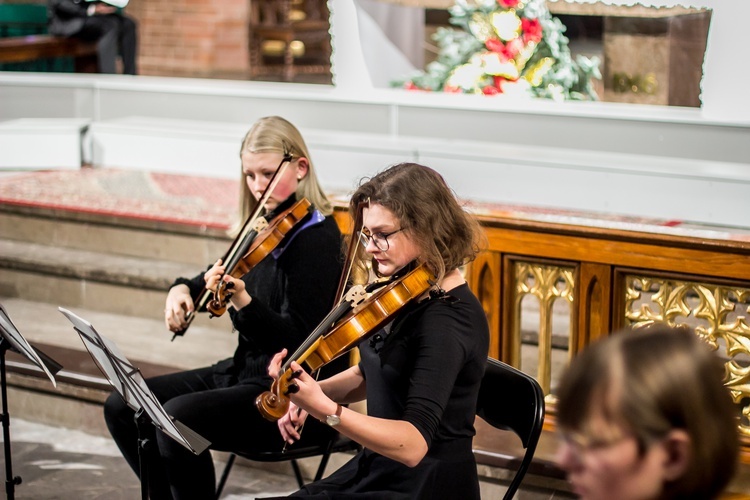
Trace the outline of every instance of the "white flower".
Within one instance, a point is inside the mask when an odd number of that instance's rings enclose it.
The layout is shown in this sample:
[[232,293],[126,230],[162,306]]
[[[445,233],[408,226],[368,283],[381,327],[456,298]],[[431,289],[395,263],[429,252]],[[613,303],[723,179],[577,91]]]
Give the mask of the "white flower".
[[514,11],[496,11],[491,14],[490,21],[499,38],[504,41],[508,41],[518,37],[520,34],[522,25],[521,20],[515,13]]
[[466,90],[470,90],[476,88],[484,73],[482,66],[470,63],[458,66],[455,68],[447,79],[445,85],[449,87],[458,87]]
[[527,98],[532,96],[531,87],[527,81],[523,79],[515,81],[506,81],[502,83],[502,89],[503,95],[511,97],[523,97]]
[[516,80],[519,76],[519,72],[513,61],[503,60],[498,53],[492,52],[486,52],[480,56],[483,68],[486,74],[500,76],[512,80]]

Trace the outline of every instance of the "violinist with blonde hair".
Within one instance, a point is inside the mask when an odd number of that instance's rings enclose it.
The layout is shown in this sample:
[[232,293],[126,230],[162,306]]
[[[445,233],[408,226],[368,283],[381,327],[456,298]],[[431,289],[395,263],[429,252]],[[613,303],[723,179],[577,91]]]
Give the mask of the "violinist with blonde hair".
[[[437,172],[419,164],[405,163],[391,167],[361,184],[350,200],[350,213],[355,221],[361,216],[361,245],[355,263],[360,271],[370,268],[379,276],[404,280],[423,269],[428,277],[423,291],[391,316],[383,328],[359,344],[361,360],[357,365],[318,383],[296,362],[292,362],[293,384],[288,412],[279,420],[279,428],[287,443],[295,443],[300,436],[297,430],[303,421],[322,421],[363,446],[363,450],[336,472],[321,481],[311,483],[291,496],[297,498],[471,499],[479,499],[479,486],[472,446],[477,398],[486,363],[489,341],[488,323],[482,306],[465,281],[459,268],[474,258],[483,243],[483,232],[476,219],[462,209],[449,187]],[[278,378],[285,350],[275,356],[268,373]],[[363,400],[367,401],[367,414],[359,413],[343,405]],[[358,282],[364,282],[368,273],[360,272]]]
[[[242,173],[240,209],[241,222],[250,216],[279,168],[288,163],[261,212],[270,221],[302,199],[308,200],[314,210],[289,233],[272,251],[241,278],[234,277],[220,259],[204,273],[190,279],[178,278],[168,291],[165,308],[165,325],[170,332],[182,332],[189,324],[189,316],[196,313],[196,299],[206,288],[216,291],[221,279],[229,294],[229,313],[238,345],[233,356],[210,366],[147,379],[147,384],[170,415],[209,441],[212,449],[225,451],[280,450],[285,444],[276,431],[275,424],[264,419],[250,402],[273,382],[266,372],[271,357],[283,347],[295,348],[303,341],[333,306],[342,266],[342,238],[332,214],[332,206],[321,188],[306,145],[298,130],[284,118],[270,116],[258,120],[244,137],[240,151]],[[155,434],[147,457],[150,497],[156,499],[206,499],[215,497],[215,470],[209,449],[197,456],[169,437],[151,427]],[[111,434],[136,474],[139,470],[138,437],[132,411],[114,392],[105,403],[105,418]],[[314,423],[307,427],[303,441],[310,444],[329,438],[332,431],[321,424]],[[347,367],[346,359],[325,367],[330,374]]]

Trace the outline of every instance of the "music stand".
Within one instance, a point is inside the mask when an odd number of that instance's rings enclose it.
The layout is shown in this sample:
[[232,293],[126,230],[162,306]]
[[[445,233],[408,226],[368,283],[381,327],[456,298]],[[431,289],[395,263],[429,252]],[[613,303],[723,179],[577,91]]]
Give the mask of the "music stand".
[[47,375],[56,388],[56,381],[54,376],[62,367],[61,365],[29,344],[12,321],[5,308],[0,303],[0,391],[2,395],[2,415],[6,476],[6,492],[7,498],[12,500],[14,496],[15,485],[21,484],[22,480],[20,476],[13,476],[12,467],[10,437],[10,416],[8,412],[7,397],[6,367],[5,356],[7,351],[11,349],[24,356]]
[[139,464],[142,499],[148,499],[148,470],[146,462],[146,451],[150,443],[144,438],[145,432],[144,428],[149,422],[196,455],[200,454],[210,446],[210,442],[205,439],[174,418],[168,415],[159,401],[148,387],[140,371],[126,359],[115,343],[98,333],[90,323],[60,306],[58,310],[72,322],[76,331],[98,367],[129,407],[135,411],[135,420],[138,431]]

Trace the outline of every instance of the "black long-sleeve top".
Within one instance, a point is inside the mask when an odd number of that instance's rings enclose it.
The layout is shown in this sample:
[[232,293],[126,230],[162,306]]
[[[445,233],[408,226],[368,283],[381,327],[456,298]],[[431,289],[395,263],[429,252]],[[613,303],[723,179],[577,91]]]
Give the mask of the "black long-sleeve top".
[[409,305],[398,313],[391,326],[359,345],[362,360],[359,365],[366,380],[368,415],[382,418],[409,421],[422,434],[429,447],[427,454],[417,466],[409,467],[365,448],[328,478],[306,485],[305,490],[309,493],[327,492],[330,498],[383,498],[403,500],[453,500],[458,498],[478,500],[480,496],[476,464],[471,449],[478,393],[485,368],[489,344],[489,330],[484,310],[467,285],[463,284],[449,291],[448,295]]
[[[250,304],[237,311],[229,307],[229,312],[234,328],[238,334],[238,346],[233,357],[214,364],[216,384],[223,387],[245,382],[254,378],[267,376],[266,370],[272,356],[285,347],[291,353],[303,342],[334,305],[335,293],[342,270],[342,237],[335,220],[330,215],[321,222],[293,231],[293,239],[282,241],[281,246],[286,245],[280,256],[268,255],[242,278],[252,299]],[[191,279],[180,278],[172,285],[187,284],[194,301],[205,287],[203,273]],[[296,201],[293,196],[265,218],[269,219],[288,208]],[[336,365],[336,371],[343,367]]]

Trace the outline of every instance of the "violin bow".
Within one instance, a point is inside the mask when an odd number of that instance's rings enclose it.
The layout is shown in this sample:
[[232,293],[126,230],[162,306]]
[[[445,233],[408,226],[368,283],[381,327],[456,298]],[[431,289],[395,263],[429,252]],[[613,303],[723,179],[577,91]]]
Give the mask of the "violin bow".
[[[237,256],[245,255],[243,250],[248,248],[254,238],[249,237],[254,228],[256,222],[287,166],[291,163],[293,156],[285,147],[282,159],[276,171],[272,177],[257,203],[253,211],[244,222],[242,228],[227,252],[221,260],[227,269],[230,269],[228,262],[232,262],[232,267],[236,264]],[[206,305],[214,292],[204,288],[195,301],[194,310],[186,315],[187,324],[185,328],[173,334],[172,341],[178,336],[183,336],[195,317],[195,313],[206,308]],[[219,280],[220,287],[223,281]]]
[[240,232],[239,239],[240,244],[233,246],[228,253],[223,261],[224,265],[229,268],[228,262],[232,262],[232,268],[236,263],[237,257],[244,255],[245,251],[249,246],[254,238],[247,238],[248,234],[252,231],[256,221],[264,209],[267,202],[276,186],[279,182],[283,173],[292,160],[293,156],[286,151],[282,160],[257,203],[253,212],[246,220]]
[[[302,344],[282,366],[280,370],[280,375],[290,368],[291,362],[306,352],[311,345],[322,335],[329,331],[332,325],[359,301],[353,295],[349,300],[345,300],[344,294],[349,280],[354,259],[360,240],[358,234],[361,230],[363,217],[363,209],[369,202],[369,198],[366,202],[359,202],[347,247],[347,254],[337,288],[334,307]],[[300,436],[304,428],[304,422],[297,429]],[[313,376],[317,382],[320,372],[316,370]],[[285,441],[281,452],[286,451],[287,445]],[[301,408],[297,407],[297,415],[301,413]]]
[[358,203],[354,221],[348,244],[347,255],[339,282],[336,295],[336,304],[342,300],[348,282],[350,277],[355,255],[360,243],[360,239],[358,233],[361,231],[363,223],[363,210],[366,205],[369,205],[369,199]]
[[[351,273],[351,269],[359,240],[357,233],[361,228],[362,218],[361,214],[364,203],[359,204],[355,217],[354,226],[349,239],[346,259],[339,282],[333,309],[329,312],[306,339],[282,365],[280,372],[281,375],[288,369],[292,361],[295,361],[311,347],[316,341],[320,337],[324,334],[349,310],[357,303],[362,302],[359,297],[363,297],[364,293],[358,293],[355,291],[351,291],[344,296],[347,282]],[[318,372],[315,373],[317,379]]]

